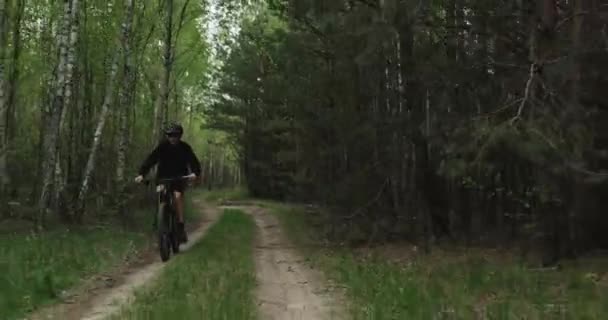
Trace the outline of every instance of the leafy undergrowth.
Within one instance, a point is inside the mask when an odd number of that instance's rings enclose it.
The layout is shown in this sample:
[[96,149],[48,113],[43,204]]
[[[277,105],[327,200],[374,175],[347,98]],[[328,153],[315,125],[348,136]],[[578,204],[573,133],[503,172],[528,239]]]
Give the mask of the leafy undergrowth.
[[117,315],[115,319],[256,319],[255,306],[251,295],[255,284],[252,244],[254,229],[254,223],[250,217],[237,210],[226,210],[219,221],[211,228],[206,236],[190,250],[179,256],[166,267],[158,281],[137,293],[134,303]]
[[562,270],[531,270],[501,254],[490,255],[480,250],[458,250],[454,248],[442,251],[438,249],[430,255],[420,255],[404,246],[402,250],[404,258],[397,262],[388,259],[386,254],[377,249],[370,249],[365,256],[354,250],[340,249],[320,249],[314,245],[318,238],[311,228],[304,227],[309,223],[303,210],[283,205],[272,204],[275,211],[280,218],[288,234],[295,243],[305,248],[313,263],[346,288],[346,293],[351,299],[351,312],[354,319],[603,319],[608,312],[608,261],[600,259],[595,261],[580,260],[575,264],[566,265]]
[[16,319],[40,306],[57,300],[63,291],[75,285],[85,277],[106,269],[133,254],[135,250],[145,242],[145,235],[138,233],[113,230],[105,228],[89,228],[75,231],[59,230],[41,234],[31,234],[21,233],[0,235],[0,319]]

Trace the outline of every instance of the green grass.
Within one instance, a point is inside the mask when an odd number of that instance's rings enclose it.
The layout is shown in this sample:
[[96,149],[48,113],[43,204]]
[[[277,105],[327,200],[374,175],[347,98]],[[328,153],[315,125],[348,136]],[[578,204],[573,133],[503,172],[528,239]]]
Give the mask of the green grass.
[[108,268],[127,256],[132,255],[134,250],[145,241],[145,237],[137,233],[98,228],[85,230],[73,231],[58,230],[42,234],[5,234],[0,236],[0,319],[16,319],[39,306],[56,301],[62,291],[76,284],[85,277]]
[[166,267],[157,282],[137,293],[135,302],[114,318],[117,319],[256,319],[256,313],[252,293],[255,283],[252,243],[255,228],[252,218],[237,210],[226,210],[219,221],[211,228],[206,236],[190,250],[181,254]]
[[306,226],[310,223],[303,211],[275,203],[274,208],[288,234],[295,243],[303,247],[313,264],[325,271],[326,275],[344,286],[350,302],[350,311],[354,319],[475,319],[484,314],[488,319],[603,319],[608,312],[608,261],[600,259],[595,261],[582,260],[575,264],[566,266],[562,271],[533,271],[514,261],[494,253],[489,255],[481,250],[465,250],[454,248],[444,251],[438,249],[428,256],[412,255],[399,263],[389,262],[386,255],[372,253],[365,257],[348,249],[313,249],[319,246],[308,246],[319,238]]
[[[69,230],[53,220],[51,231],[37,234],[28,231],[32,226],[16,221],[3,221],[3,227],[0,231],[0,319],[5,320],[17,319],[42,306],[57,302],[63,291],[76,286],[85,278],[101,272],[108,271],[111,267],[124,262],[125,258],[134,256],[137,250],[145,246],[152,239],[153,206],[148,209],[131,211],[135,224],[132,230],[126,231],[119,227],[120,222],[109,219],[103,227],[92,227]],[[201,190],[194,189],[186,195],[185,211],[187,223],[193,224],[201,218],[199,212],[193,205],[191,199],[201,196]]]

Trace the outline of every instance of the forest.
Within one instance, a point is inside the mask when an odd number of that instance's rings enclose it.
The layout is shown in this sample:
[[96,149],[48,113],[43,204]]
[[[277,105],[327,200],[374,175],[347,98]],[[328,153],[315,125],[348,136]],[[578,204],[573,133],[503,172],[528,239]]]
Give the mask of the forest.
[[207,110],[213,126],[226,131],[236,140],[248,189],[256,196],[315,203],[329,209],[328,236],[355,244],[402,239],[414,240],[427,250],[442,239],[470,245],[513,246],[543,254],[544,265],[608,245],[605,233],[608,221],[603,215],[606,207],[608,138],[606,128],[608,101],[602,91],[606,84],[607,4],[597,0],[480,1],[476,0],[424,1],[308,1],[270,2],[270,9],[245,22],[235,51],[228,57],[221,83],[222,99]]
[[[143,160],[164,137],[162,129],[169,122],[180,122],[203,168],[201,192],[215,198],[217,192],[246,192],[248,199],[308,207],[303,221],[325,245],[355,249],[408,242],[427,255],[450,248],[497,248],[511,252],[540,268],[558,268],[561,262],[608,251],[608,112],[608,15],[608,2],[601,0],[264,0],[0,0],[0,238],[8,246],[0,247],[0,273],[23,268],[2,260],[1,256],[24,257],[29,242],[89,228],[130,232],[150,223],[144,213],[155,205],[152,188],[136,185],[134,179]],[[98,239],[95,232],[79,244],[84,253],[92,246],[110,246],[97,254],[126,252],[126,245]],[[22,310],[23,295],[32,309],[40,303],[23,289],[0,303],[0,310]],[[44,269],[34,284],[56,296],[55,284],[74,285],[76,280],[49,280],[59,268]],[[244,239],[227,243],[255,240],[248,230],[260,224],[229,213],[228,218]],[[138,244],[141,234],[126,233],[125,238]],[[0,278],[3,288],[10,283]]]
[[169,121],[180,121],[186,129],[186,135],[199,152],[200,160],[205,163],[207,181],[218,184],[235,180],[238,174],[230,150],[223,148],[223,135],[205,130],[199,110],[210,86],[212,65],[207,35],[202,29],[207,23],[204,3],[186,0],[166,1],[159,3],[144,1],[47,1],[3,0],[0,4],[0,142],[0,198],[2,202],[2,218],[16,218],[34,221],[41,230],[49,220],[83,224],[87,217],[119,216],[129,220],[127,207],[134,204],[131,189],[139,165],[161,136],[160,128]]

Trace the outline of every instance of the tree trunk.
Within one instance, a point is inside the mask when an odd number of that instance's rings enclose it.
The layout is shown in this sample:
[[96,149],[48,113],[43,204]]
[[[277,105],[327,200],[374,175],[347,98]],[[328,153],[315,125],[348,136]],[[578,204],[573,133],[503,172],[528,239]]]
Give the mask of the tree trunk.
[[77,221],[81,222],[86,202],[86,198],[90,183],[91,177],[95,168],[95,163],[100,144],[103,131],[109,111],[110,107],[113,102],[116,75],[117,73],[119,57],[119,52],[113,58],[111,66],[110,75],[107,81],[103,103],[96,128],[94,133],[93,140],[86,166],[84,172],[82,182],[79,190],[78,199],[77,215],[76,217]]
[[6,78],[5,65],[4,63],[6,54],[8,29],[7,22],[7,9],[7,0],[0,0],[0,200],[5,196],[10,182],[9,179],[8,165],[7,160],[9,150],[8,149],[8,108],[6,92]]
[[[13,49],[11,61],[12,68],[10,70],[8,85],[7,111],[6,122],[7,137],[6,142],[6,150],[7,164],[14,157],[13,142],[16,132],[16,96],[20,72],[19,63],[21,52],[21,27],[24,9],[25,7],[25,0],[16,0],[17,2],[13,26],[13,42],[12,40]],[[11,173],[9,171],[8,176],[10,182]]]
[[174,115],[175,119],[180,119],[180,113],[181,109],[179,103],[179,94],[177,76],[174,76],[173,79],[172,92],[173,90],[173,99]]
[[[72,103],[73,92],[74,88],[74,74],[76,71],[76,52],[79,30],[79,0],[72,0],[72,7],[69,31],[69,40],[66,55],[66,73],[64,87],[64,99],[59,122],[59,140],[56,147],[57,153],[55,163],[55,192],[54,196],[56,209],[66,215],[63,211],[64,207],[63,199],[68,177],[68,172],[63,169],[63,165],[62,156],[68,156],[70,151],[62,153],[61,138],[65,137],[66,125],[66,118]],[[66,164],[70,160],[67,159]]]
[[[581,77],[580,66],[581,38],[581,32],[584,21],[584,12],[589,6],[588,0],[574,0],[573,5],[573,21],[571,39],[572,43],[570,61],[571,66],[570,75],[570,112],[568,112],[570,120],[578,124],[582,124],[584,120],[581,116],[585,111],[580,109],[579,86]],[[572,193],[573,197],[571,207],[568,211],[567,221],[568,229],[568,239],[569,245],[566,254],[576,254],[580,246],[581,233],[579,220],[583,212],[583,208],[582,204],[585,194],[582,179],[579,174],[575,174],[572,186]]]
[[[39,131],[38,136],[36,176],[36,182],[31,189],[30,204],[35,207],[37,200],[38,202],[37,196],[41,193],[42,187],[40,182],[43,180],[43,168],[46,160],[44,157],[44,151],[46,128],[48,121],[49,113],[49,109],[52,100],[54,80],[52,76],[48,76],[44,78],[45,86],[44,91],[40,98],[39,106],[40,112],[40,120],[38,124]],[[52,15],[46,22],[46,29],[40,37],[44,44],[41,48],[40,54],[48,60],[50,61],[53,54],[52,45],[53,39],[57,38],[61,39],[61,28],[53,28],[54,22]],[[52,32],[56,29],[59,29],[59,31]],[[59,24],[62,21],[60,17]],[[59,40],[58,44],[62,42]]]
[[78,39],[79,17],[78,5],[80,1],[76,0],[72,0],[72,5],[71,20],[69,30],[69,40],[67,50],[67,63],[66,67],[67,69],[65,81],[64,104],[61,115],[60,127],[62,133],[65,129],[66,119],[72,100],[74,84],[74,75],[76,68],[76,47]]
[[570,77],[571,75],[570,100],[572,108],[578,109],[579,101],[579,85],[581,76],[580,69],[581,36],[581,32],[584,19],[583,13],[585,8],[584,0],[574,0],[573,5],[573,19],[571,39],[572,42],[570,58],[571,70]]
[[163,119],[162,104],[163,106],[162,100],[162,96],[161,89],[157,87],[159,87],[161,81],[157,81],[149,81],[149,86],[151,94],[155,97],[154,104],[154,115],[153,132],[151,144],[153,145],[157,143],[158,139],[163,135],[161,135]]
[[64,11],[62,31],[59,36],[59,59],[54,81],[52,92],[53,96],[48,111],[47,120],[45,124],[45,137],[43,147],[42,184],[41,192],[38,205],[39,209],[36,223],[39,230],[44,227],[45,216],[52,211],[51,204],[51,200],[53,193],[54,168],[55,169],[61,117],[64,102],[65,82],[67,75],[67,60],[68,42],[72,12],[72,8],[77,9],[77,6],[72,6],[73,2],[77,4],[78,0],[73,0],[72,5],[69,0],[64,0]]
[[162,137],[162,124],[168,120],[169,85],[171,73],[172,59],[172,27],[173,5],[173,0],[165,0],[165,35],[164,44],[163,65],[163,69],[161,75],[158,101],[157,101],[155,109],[155,125],[154,140],[158,139]]
[[123,72],[123,86],[120,97],[119,124],[119,137],[117,157],[116,182],[119,200],[117,208],[120,215],[124,216],[124,204],[123,200],[125,179],[126,153],[129,142],[129,136],[128,117],[134,98],[136,79],[131,48],[131,34],[134,12],[134,0],[125,0],[125,11],[126,17],[122,27]]

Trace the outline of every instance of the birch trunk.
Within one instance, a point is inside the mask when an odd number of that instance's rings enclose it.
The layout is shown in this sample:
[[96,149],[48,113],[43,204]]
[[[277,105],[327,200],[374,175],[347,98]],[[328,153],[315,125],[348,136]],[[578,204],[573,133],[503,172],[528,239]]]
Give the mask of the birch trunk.
[[164,121],[168,120],[169,87],[172,64],[172,32],[173,0],[165,0],[166,7],[165,10],[166,15],[165,18],[165,28],[164,51],[164,59],[163,68],[161,76],[160,89],[160,93],[158,105],[159,107],[157,117],[158,132],[155,138],[160,138],[162,130],[161,127]]
[[0,0],[0,198],[3,198],[9,184],[9,180],[7,163],[8,145],[7,147],[8,137],[8,132],[7,128],[8,120],[8,106],[6,96],[5,66],[4,64],[6,52],[7,32],[7,0]]
[[78,41],[79,27],[79,0],[72,0],[72,8],[70,29],[69,38],[69,44],[67,54],[67,71],[65,83],[65,96],[64,107],[62,111],[62,126],[64,121],[66,112],[63,110],[68,110],[72,99],[74,85],[73,80],[76,67],[76,46]]
[[78,196],[78,204],[76,217],[77,221],[81,221],[84,211],[87,193],[89,188],[91,177],[94,169],[101,138],[106,121],[110,106],[113,102],[113,94],[116,82],[115,82],[118,66],[119,54],[116,54],[113,58],[111,66],[110,75],[106,85],[103,103],[94,135],[92,144],[88,158]]
[[[66,125],[66,118],[72,102],[74,83],[74,75],[76,67],[76,48],[78,40],[79,22],[79,0],[72,0],[72,4],[71,17],[69,29],[69,41],[66,53],[66,71],[63,106],[61,112],[61,116],[59,122],[59,137],[64,136]],[[59,205],[67,183],[67,173],[63,172],[61,157],[62,155],[60,142],[56,145],[57,153],[55,164],[55,194],[54,196],[57,207]]]
[[[125,0],[125,11],[126,17],[122,27],[123,70],[123,88],[120,96],[119,133],[119,137],[117,157],[117,161],[116,182],[119,187],[119,198],[123,192],[123,185],[125,181],[126,151],[129,141],[128,116],[133,100],[136,81],[131,49],[131,34],[134,12],[134,0]],[[119,200],[118,207],[119,214],[123,211],[123,203]]]
[[161,82],[152,81],[150,84],[151,93],[155,96],[154,107],[154,119],[153,134],[151,143],[152,145],[156,144],[158,140],[161,135],[161,128],[163,120],[162,105],[163,105],[162,100],[162,94],[159,89],[159,85]]
[[[187,8],[189,4],[190,0],[185,0],[180,11],[179,18],[177,24],[177,28],[174,41],[175,41],[175,45],[170,46],[170,64],[172,67],[176,54],[177,43],[179,39],[181,31],[184,25],[185,17]],[[180,117],[179,94],[178,88],[177,73],[173,78],[173,84],[172,88],[167,91],[173,90],[173,102],[175,110],[175,119],[179,119]],[[168,97],[169,93],[167,93],[167,105],[168,103]],[[173,11],[171,7],[171,15]],[[168,105],[167,107],[167,114],[168,112]],[[171,41],[173,39],[167,39]]]
[[[43,229],[45,217],[51,210],[51,197],[53,190],[54,171],[55,167],[59,134],[59,129],[64,100],[64,94],[66,75],[68,37],[68,33],[70,29],[70,22],[72,14],[72,7],[69,0],[64,0],[64,8],[63,27],[59,36],[59,59],[52,91],[53,95],[47,113],[45,127],[45,137],[43,145],[43,164],[41,168],[42,172],[42,186],[38,206],[38,216],[36,222],[38,229]],[[76,2],[79,0],[72,0]]]
[[[39,107],[40,105],[40,120],[38,124],[39,128],[38,137],[36,175],[36,181],[38,182],[42,181],[44,161],[44,148],[46,128],[46,124],[48,123],[49,109],[52,99],[54,80],[53,75],[45,76],[43,80],[45,87],[44,93],[40,98]],[[55,24],[60,25],[62,17],[59,17],[57,23],[52,16],[45,20],[45,31],[41,34],[40,39],[44,44],[41,48],[40,54],[48,60],[52,59],[52,40],[56,38],[61,38],[61,28],[53,28]],[[40,193],[42,188],[41,183],[34,183],[31,190],[30,203],[32,206],[36,206],[37,197]]]

